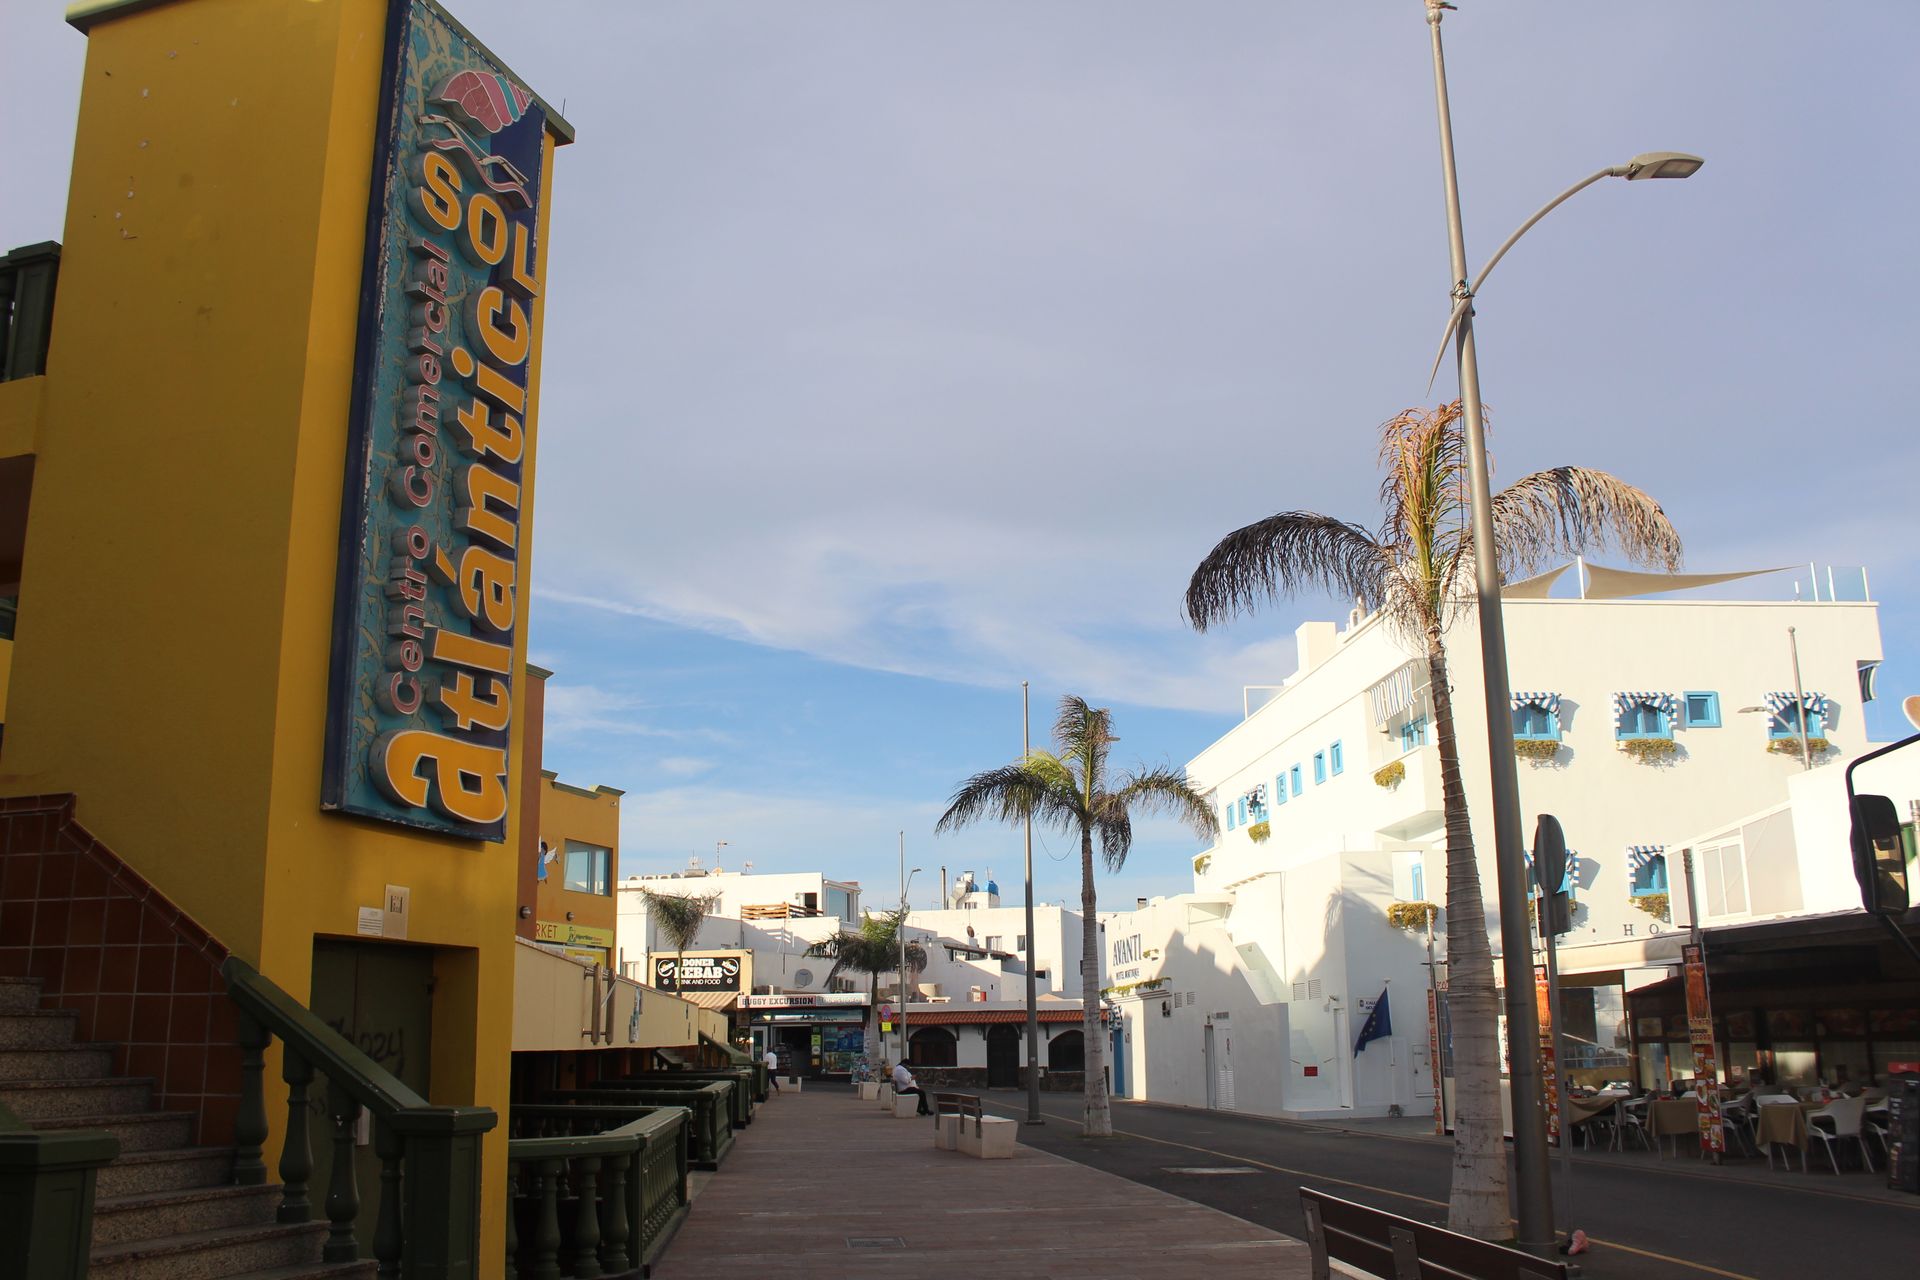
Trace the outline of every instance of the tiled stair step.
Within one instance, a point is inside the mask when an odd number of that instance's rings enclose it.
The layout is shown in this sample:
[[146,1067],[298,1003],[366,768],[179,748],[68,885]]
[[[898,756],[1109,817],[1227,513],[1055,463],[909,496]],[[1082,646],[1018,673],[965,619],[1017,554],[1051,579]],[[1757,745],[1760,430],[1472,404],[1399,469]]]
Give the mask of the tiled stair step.
[[22,1080],[71,1080],[104,1078],[112,1075],[112,1046],[95,1044],[76,1044],[56,1047],[0,1049],[0,1088],[6,1087],[7,1082]]
[[150,1108],[153,1082],[150,1078],[98,1078],[85,1080],[56,1080],[0,1081],[0,1101],[22,1120],[32,1121],[70,1116],[122,1115],[143,1112]]
[[0,1048],[23,1048],[58,1047],[73,1044],[78,1015],[71,1011],[54,1011],[36,1010],[13,1013],[0,1013]]
[[194,1112],[149,1112],[138,1114],[116,1114],[60,1117],[35,1120],[33,1127],[40,1130],[71,1129],[95,1129],[107,1131],[120,1141],[122,1153],[183,1148],[191,1146]]
[[95,1248],[148,1239],[241,1226],[273,1224],[284,1188],[273,1184],[247,1187],[215,1186],[113,1197],[96,1197],[92,1242]]
[[220,1186],[230,1179],[234,1152],[226,1148],[182,1148],[123,1152],[114,1161],[99,1170],[97,1177],[96,1196],[101,1198],[139,1195],[148,1193]]
[[283,1269],[316,1266],[329,1225],[324,1221],[310,1224],[234,1227],[93,1248],[90,1259],[89,1280],[217,1280],[222,1277],[255,1276]]
[[39,1008],[41,985],[39,979],[23,978],[0,978],[0,1013],[31,1012]]

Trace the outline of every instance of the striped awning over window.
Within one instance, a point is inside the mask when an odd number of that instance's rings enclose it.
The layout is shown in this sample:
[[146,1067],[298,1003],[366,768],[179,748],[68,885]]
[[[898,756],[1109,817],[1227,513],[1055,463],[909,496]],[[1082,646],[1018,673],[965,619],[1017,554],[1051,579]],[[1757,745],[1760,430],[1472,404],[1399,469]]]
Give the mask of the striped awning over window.
[[1560,695],[1556,692],[1532,691],[1513,691],[1511,695],[1511,706],[1516,710],[1529,706],[1539,707],[1550,715],[1557,714]]
[[1678,706],[1675,696],[1668,692],[1652,691],[1621,691],[1613,694],[1613,706],[1617,717],[1640,705],[1650,706],[1670,718],[1677,716]]
[[[1804,694],[1802,700],[1808,713],[1825,718],[1829,712],[1830,702],[1826,695],[1819,692],[1809,691]],[[1770,711],[1777,716],[1795,703],[1796,699],[1792,692],[1770,692],[1765,695],[1765,702]]]
[[1368,693],[1375,725],[1384,725],[1414,703],[1418,663],[1409,661],[1387,677],[1371,686]]
[[1266,782],[1257,784],[1245,793],[1244,797],[1250,806],[1264,806],[1267,801],[1268,790]]
[[1626,847],[1630,868],[1636,873],[1656,859],[1664,856],[1664,845],[1631,845]]

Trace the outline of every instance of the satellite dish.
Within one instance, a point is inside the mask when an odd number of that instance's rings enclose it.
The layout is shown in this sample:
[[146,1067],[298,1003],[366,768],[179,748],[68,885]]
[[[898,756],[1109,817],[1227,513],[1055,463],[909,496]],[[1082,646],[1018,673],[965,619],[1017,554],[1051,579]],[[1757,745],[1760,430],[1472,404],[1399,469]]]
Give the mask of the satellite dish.
[[1916,729],[1920,729],[1920,695],[1913,695],[1906,698],[1903,703],[1903,709],[1907,719]]

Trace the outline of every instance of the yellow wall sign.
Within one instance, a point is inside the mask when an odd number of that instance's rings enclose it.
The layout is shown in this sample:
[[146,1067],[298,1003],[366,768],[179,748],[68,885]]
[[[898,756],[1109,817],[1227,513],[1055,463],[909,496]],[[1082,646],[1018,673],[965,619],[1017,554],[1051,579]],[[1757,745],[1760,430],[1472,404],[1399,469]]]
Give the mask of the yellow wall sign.
[[536,921],[536,941],[571,946],[610,948],[615,944],[615,930],[593,928],[566,922]]
[[533,317],[542,247],[536,244],[547,111],[543,103],[426,0],[395,0],[389,25],[366,252],[337,584],[323,807],[474,838],[505,840],[516,596],[520,588],[522,482],[535,344]]

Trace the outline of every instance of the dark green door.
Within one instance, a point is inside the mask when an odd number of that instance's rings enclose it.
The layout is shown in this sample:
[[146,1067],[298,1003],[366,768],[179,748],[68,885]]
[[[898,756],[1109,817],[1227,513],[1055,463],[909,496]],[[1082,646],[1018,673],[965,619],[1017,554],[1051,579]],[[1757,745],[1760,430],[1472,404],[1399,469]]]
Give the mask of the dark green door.
[[[433,949],[367,941],[317,939],[314,946],[311,1009],[320,1019],[423,1098],[431,1099],[430,1064],[433,981]],[[313,1174],[310,1196],[316,1219],[325,1220],[324,1208],[333,1161],[333,1131],[323,1082],[317,1078],[312,1092]],[[361,1126],[368,1142],[356,1147],[354,1160],[360,1209],[355,1228],[363,1259],[369,1257],[378,1208],[379,1163],[369,1126]]]

